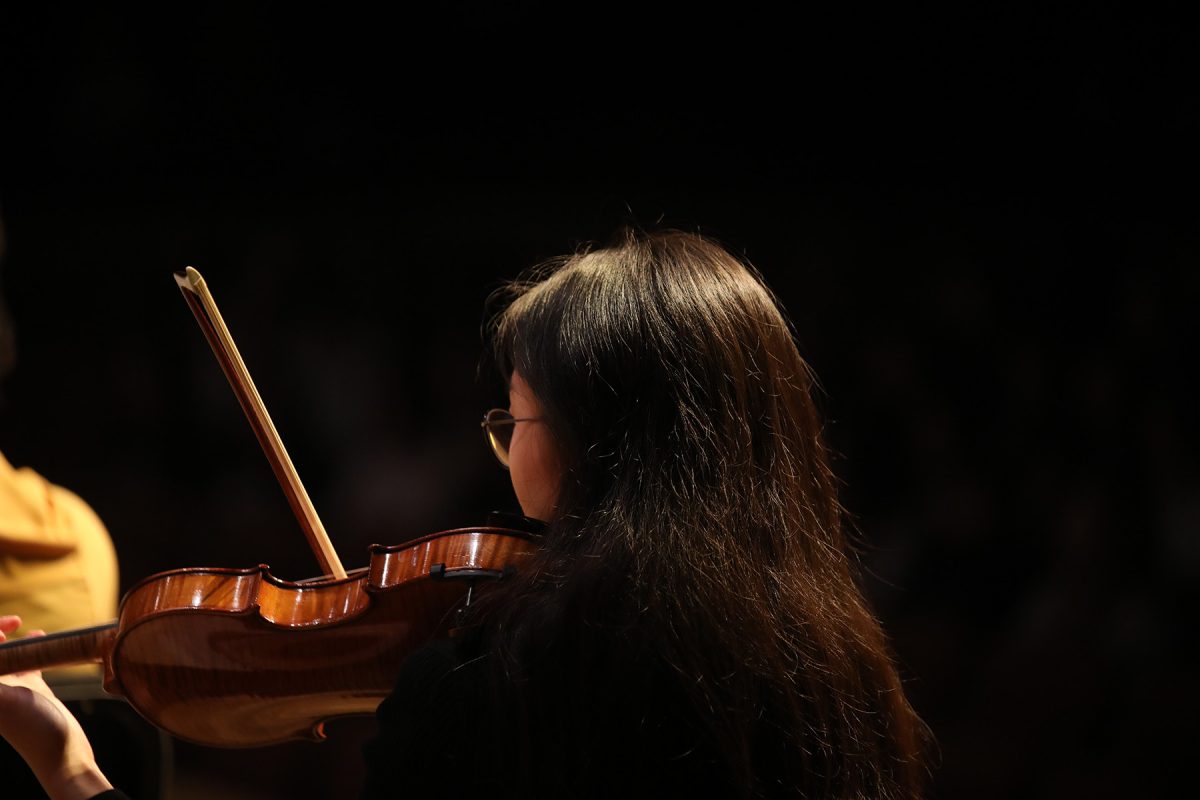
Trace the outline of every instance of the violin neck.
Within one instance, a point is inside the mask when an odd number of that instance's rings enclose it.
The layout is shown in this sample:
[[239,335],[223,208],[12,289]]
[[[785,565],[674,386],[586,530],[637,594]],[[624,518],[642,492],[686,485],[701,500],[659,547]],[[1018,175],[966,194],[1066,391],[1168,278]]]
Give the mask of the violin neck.
[[0,643],[0,674],[4,674],[84,663],[93,663],[103,661],[115,635],[117,623],[114,622],[85,628]]

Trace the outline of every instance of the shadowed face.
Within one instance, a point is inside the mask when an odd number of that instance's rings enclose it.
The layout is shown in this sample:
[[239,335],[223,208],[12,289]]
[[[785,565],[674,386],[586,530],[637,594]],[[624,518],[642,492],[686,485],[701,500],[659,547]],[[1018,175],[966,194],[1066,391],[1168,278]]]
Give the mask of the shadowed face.
[[546,522],[551,521],[555,514],[557,497],[562,475],[561,458],[555,441],[548,426],[542,420],[543,410],[535,395],[519,374],[514,371],[510,377],[509,411],[516,420],[530,420],[515,423],[509,448],[509,467],[512,484],[523,514],[528,517]]

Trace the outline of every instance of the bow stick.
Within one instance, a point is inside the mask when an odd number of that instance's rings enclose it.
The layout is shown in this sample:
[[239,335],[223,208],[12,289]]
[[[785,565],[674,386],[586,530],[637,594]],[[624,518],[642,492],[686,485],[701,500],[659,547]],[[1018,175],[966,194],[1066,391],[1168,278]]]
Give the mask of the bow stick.
[[300,479],[201,274],[189,265],[184,273],[174,273],[175,279],[233,389],[264,451],[296,517],[321,567],[327,574],[339,579],[348,577]]

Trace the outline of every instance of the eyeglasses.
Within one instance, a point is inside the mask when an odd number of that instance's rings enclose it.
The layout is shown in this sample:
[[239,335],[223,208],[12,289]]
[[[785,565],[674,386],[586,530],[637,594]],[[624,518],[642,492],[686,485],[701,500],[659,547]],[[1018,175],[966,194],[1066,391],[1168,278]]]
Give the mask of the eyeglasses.
[[487,411],[481,423],[481,427],[490,446],[496,458],[504,468],[509,469],[509,452],[515,423],[530,421],[540,421],[541,418],[514,418],[507,410],[497,408]]

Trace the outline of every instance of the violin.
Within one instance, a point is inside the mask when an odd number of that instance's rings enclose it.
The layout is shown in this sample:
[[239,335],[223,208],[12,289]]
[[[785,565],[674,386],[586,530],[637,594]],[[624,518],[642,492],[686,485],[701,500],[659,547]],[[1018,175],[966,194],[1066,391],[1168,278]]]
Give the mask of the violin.
[[369,566],[345,577],[291,582],[274,577],[265,565],[253,569],[197,568],[173,570],[143,579],[123,597],[117,623],[0,644],[0,674],[88,661],[102,662],[104,691],[127,700],[149,722],[179,738],[210,746],[253,747],[297,739],[322,739],[324,722],[334,717],[371,713],[392,689],[404,657],[424,642],[449,632],[465,602],[468,606],[478,582],[500,579],[533,550],[533,534],[507,528],[485,526],[440,532],[400,545],[371,547]]
[[511,574],[534,551],[538,522],[493,514],[493,524],[442,531],[398,545],[370,547],[368,566],[348,573],[342,567],[199,273],[190,267],[175,277],[233,388],[326,575],[297,583],[276,578],[266,565],[248,569],[191,568],[166,571],[139,581],[122,598],[117,622],[0,644],[0,674],[87,662],[102,663],[102,686],[107,693],[124,699],[152,724],[179,738],[207,746],[254,747],[296,739],[323,740],[326,720],[373,711],[392,689],[404,658],[427,640],[452,633],[479,590]]
[[252,569],[194,568],[168,571],[143,579],[124,595],[117,623],[0,644],[0,674],[92,661],[102,663],[105,692],[124,699],[148,721],[178,738],[209,746],[254,747],[296,739],[324,739],[324,722],[335,717],[371,713],[392,690],[402,663],[412,650],[434,637],[447,635],[483,583],[501,579],[533,551],[534,534],[510,528],[484,526],[439,532],[401,545],[371,547],[369,566],[345,577],[291,582],[274,577],[265,565]]

